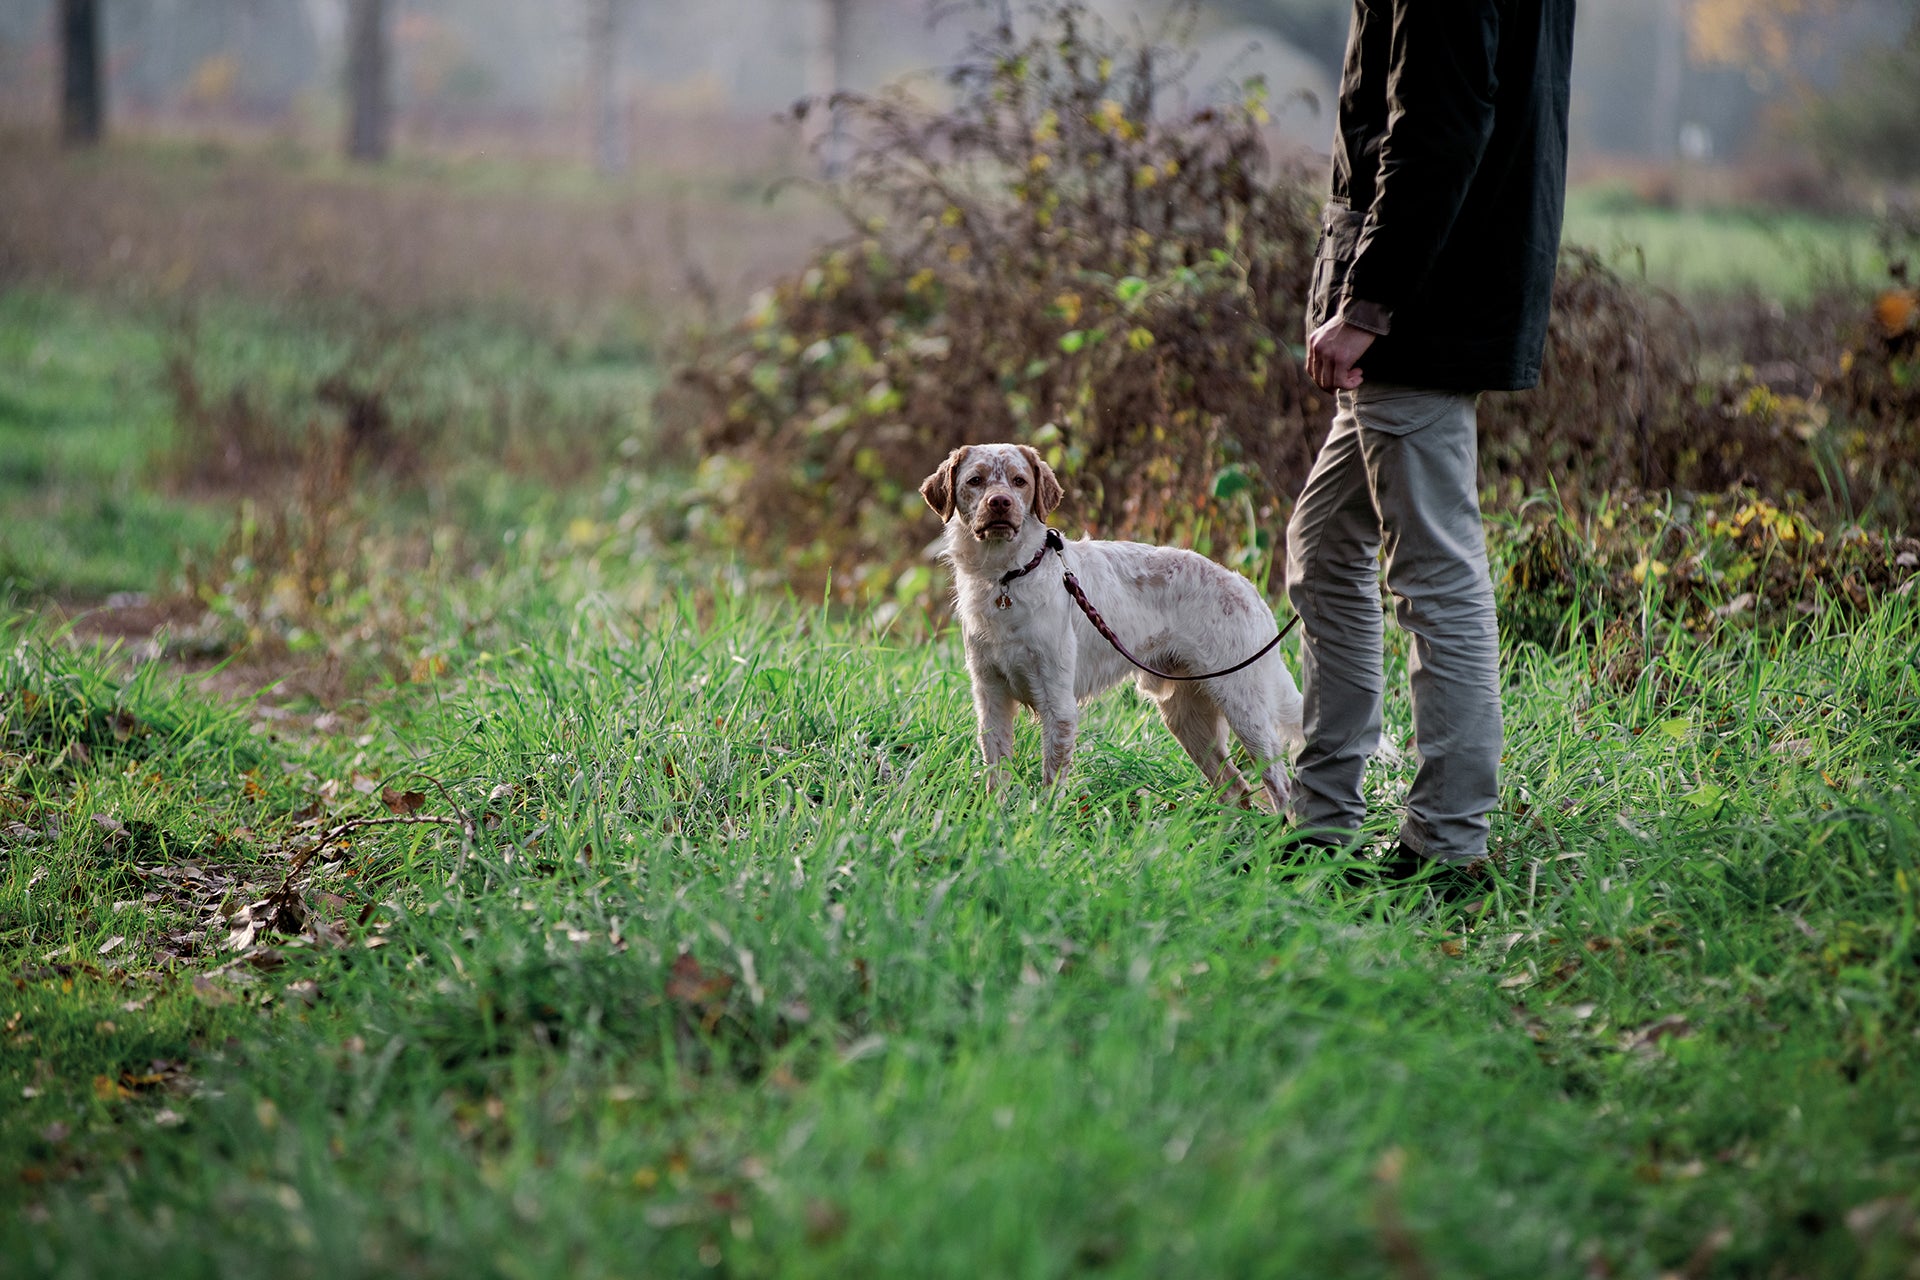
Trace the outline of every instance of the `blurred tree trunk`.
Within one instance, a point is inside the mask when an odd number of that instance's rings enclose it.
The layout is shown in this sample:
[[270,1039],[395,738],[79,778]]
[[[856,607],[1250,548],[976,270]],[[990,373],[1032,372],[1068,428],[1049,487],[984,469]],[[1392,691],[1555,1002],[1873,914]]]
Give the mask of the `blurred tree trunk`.
[[612,176],[626,172],[630,157],[626,123],[626,107],[620,72],[620,39],[626,0],[588,0],[586,90],[591,121],[592,145],[595,169],[603,175]]
[[1676,156],[1682,124],[1681,111],[1686,52],[1687,30],[1681,0],[1659,0],[1655,13],[1655,41],[1652,95],[1649,105],[1649,144],[1652,157],[1664,161]]
[[[816,0],[818,26],[810,77],[810,92],[814,97],[827,98],[845,88],[851,59],[851,19],[854,0]],[[844,110],[830,105],[826,113],[824,131],[819,143],[825,176],[832,180],[840,176],[847,162],[849,148],[844,123]]]
[[346,81],[349,105],[346,147],[349,159],[377,164],[385,159],[389,151],[392,119],[389,77],[390,52],[384,0],[349,0]]
[[105,84],[102,29],[99,0],[60,0],[59,18],[63,73],[61,115],[63,141],[72,146],[89,146],[99,142],[104,130],[105,108]]

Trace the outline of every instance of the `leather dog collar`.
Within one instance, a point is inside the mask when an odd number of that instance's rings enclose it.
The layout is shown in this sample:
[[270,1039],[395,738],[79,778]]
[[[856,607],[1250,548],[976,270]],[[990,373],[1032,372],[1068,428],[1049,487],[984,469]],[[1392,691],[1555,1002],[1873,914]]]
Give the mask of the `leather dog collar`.
[[996,607],[1003,609],[1011,607],[1012,599],[1007,589],[1013,581],[1025,576],[1035,570],[1049,551],[1064,551],[1064,539],[1058,530],[1048,526],[1042,545],[1023,567],[1009,571],[998,578],[1001,590],[995,601]]

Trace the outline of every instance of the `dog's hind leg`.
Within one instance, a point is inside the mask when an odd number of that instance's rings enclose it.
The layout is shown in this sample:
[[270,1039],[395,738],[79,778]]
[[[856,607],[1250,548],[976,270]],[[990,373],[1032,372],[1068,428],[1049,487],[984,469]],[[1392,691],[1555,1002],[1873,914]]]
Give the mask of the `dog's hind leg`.
[[1160,711],[1168,727],[1225,803],[1246,806],[1249,794],[1247,783],[1232,762],[1227,720],[1216,702],[1202,690],[1190,685],[1181,685],[1159,699]]

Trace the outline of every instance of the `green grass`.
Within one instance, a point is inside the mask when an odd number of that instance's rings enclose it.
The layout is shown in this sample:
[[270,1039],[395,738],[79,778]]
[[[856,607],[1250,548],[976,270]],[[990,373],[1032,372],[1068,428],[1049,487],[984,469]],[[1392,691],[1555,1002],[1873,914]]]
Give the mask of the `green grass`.
[[1870,219],[1822,216],[1764,208],[1663,208],[1622,195],[1617,188],[1601,185],[1570,191],[1564,228],[1565,242],[1595,249],[1628,274],[1684,296],[1748,292],[1788,305],[1828,288],[1868,289],[1884,284],[1888,271]]
[[130,318],[117,309],[61,295],[0,290],[0,590],[97,596],[115,591],[152,589],[176,568],[183,550],[204,550],[216,541],[225,517],[207,505],[165,495],[151,482],[153,458],[171,436],[170,409],[158,377],[162,353],[159,326]]
[[[958,643],[912,644],[810,611],[706,592],[628,595],[617,542],[588,557],[547,553],[496,568],[497,612],[447,643],[439,681],[390,689],[351,730],[290,738],[147,667],[124,676],[16,621],[0,658],[8,830],[0,876],[0,963],[19,980],[0,994],[0,1254],[32,1274],[675,1274],[717,1268],[734,1275],[1581,1275],[1905,1274],[1915,1255],[1911,1192],[1919,1184],[1920,784],[1920,611],[1909,595],[1846,627],[1830,618],[1715,649],[1671,645],[1628,687],[1595,686],[1588,651],[1510,655],[1503,886],[1483,918],[1435,915],[1407,897],[1342,889],[1329,865],[1274,861],[1275,821],[1215,807],[1149,710],[1126,696],[1098,703],[1071,783],[1043,795],[1029,731],[1010,792],[978,791]],[[387,812],[378,790],[417,791],[430,825],[361,826],[293,876],[333,930],[240,958],[218,913],[265,896],[324,827]],[[1409,777],[1402,765],[1372,775],[1383,816]],[[213,890],[157,874],[191,864],[235,882]]]

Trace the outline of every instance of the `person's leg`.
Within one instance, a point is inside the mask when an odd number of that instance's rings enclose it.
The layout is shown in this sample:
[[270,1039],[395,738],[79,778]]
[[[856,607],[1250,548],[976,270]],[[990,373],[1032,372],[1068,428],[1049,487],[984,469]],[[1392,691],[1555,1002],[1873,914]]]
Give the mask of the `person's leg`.
[[1297,825],[1310,834],[1357,833],[1367,813],[1361,786],[1366,760],[1378,747],[1381,722],[1381,615],[1378,572],[1379,522],[1370,492],[1365,460],[1349,396],[1342,394],[1332,429],[1297,500],[1288,528],[1287,593],[1301,621],[1303,746],[1295,762],[1295,784],[1289,808]]
[[1401,843],[1435,862],[1466,865],[1486,856],[1489,815],[1498,803],[1498,767],[1502,738],[1495,611],[1479,504],[1475,409],[1473,396],[1427,393],[1435,396],[1432,415],[1400,404],[1398,424],[1420,420],[1421,426],[1401,434],[1363,428],[1361,438],[1372,490],[1381,518],[1387,584],[1396,601],[1396,619],[1412,640],[1409,661],[1418,770],[1409,794]]

